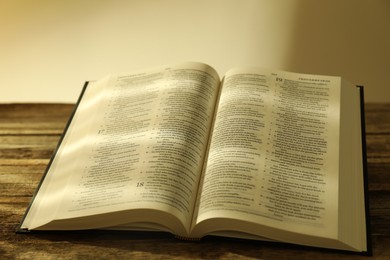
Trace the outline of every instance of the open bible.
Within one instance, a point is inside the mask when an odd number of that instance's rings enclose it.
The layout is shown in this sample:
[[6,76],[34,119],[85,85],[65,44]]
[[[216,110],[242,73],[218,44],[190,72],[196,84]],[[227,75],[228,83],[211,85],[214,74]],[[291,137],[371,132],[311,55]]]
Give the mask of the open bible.
[[339,77],[321,76],[253,68],[231,69],[220,79],[216,71],[206,64],[189,62],[140,71],[125,75],[109,76],[99,81],[89,82],[85,85],[76,107],[20,226],[17,231],[106,229],[164,231],[185,239],[198,239],[210,235],[276,241],[318,247],[360,252],[370,251],[367,220],[366,169],[362,88],[351,85]]

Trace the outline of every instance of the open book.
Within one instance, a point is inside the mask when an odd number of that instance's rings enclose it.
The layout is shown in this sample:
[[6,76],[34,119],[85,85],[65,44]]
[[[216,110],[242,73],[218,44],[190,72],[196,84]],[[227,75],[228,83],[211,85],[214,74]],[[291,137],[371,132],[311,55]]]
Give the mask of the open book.
[[18,231],[51,230],[110,229],[166,231],[187,239],[198,239],[207,235],[212,235],[275,241],[360,252],[369,252],[370,246],[366,223],[365,174],[364,124],[362,110],[361,88],[349,84],[341,78],[300,74],[251,68],[229,70],[221,80],[214,69],[202,63],[183,63],[117,76],[110,76],[99,81],[87,83],[63,136],[20,226]]

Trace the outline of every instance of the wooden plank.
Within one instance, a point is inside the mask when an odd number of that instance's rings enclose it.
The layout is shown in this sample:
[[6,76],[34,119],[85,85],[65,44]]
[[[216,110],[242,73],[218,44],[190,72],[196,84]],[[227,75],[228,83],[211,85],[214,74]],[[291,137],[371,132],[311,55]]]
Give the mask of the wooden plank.
[[0,138],[0,157],[2,160],[7,159],[46,159],[51,157],[55,149],[60,138],[60,135],[2,135]]
[[369,191],[390,191],[390,163],[369,163],[368,166]]
[[74,104],[2,104],[0,107],[0,135],[17,134],[61,134],[74,108]]
[[367,134],[366,138],[367,154],[367,158],[369,163],[390,163],[390,139],[389,141],[390,132],[388,135],[382,134],[381,135],[377,134],[373,135],[374,134]]
[[0,170],[1,190],[1,194],[0,201],[8,200],[14,198],[18,197],[23,196],[30,198],[34,192],[44,173],[47,165],[48,159],[46,164],[36,165],[31,164],[23,165],[1,165]]
[[[224,239],[206,239],[200,242],[192,243],[178,241],[168,235],[131,232],[106,232],[98,231],[52,232],[24,235],[17,235],[14,231],[21,219],[44,172],[50,157],[56,146],[65,125],[74,106],[53,104],[13,104],[0,106],[0,222],[3,226],[0,230],[0,259],[85,259],[98,258],[102,259],[119,258],[158,258],[181,259],[185,258],[260,259],[288,259],[293,258],[308,259],[351,259],[351,254],[286,245]],[[390,139],[389,125],[390,104],[367,104],[366,109],[369,182],[370,198],[370,210],[374,255],[373,259],[390,258],[390,179],[389,145]],[[368,259],[356,255],[356,259]]]
[[365,104],[365,113],[366,127],[366,131],[369,135],[374,134],[383,134],[387,135],[390,134],[390,104],[375,103]]
[[[370,113],[390,113],[390,103],[366,103],[365,106],[365,111],[369,112]],[[368,115],[370,115],[369,118],[371,117],[371,114]]]

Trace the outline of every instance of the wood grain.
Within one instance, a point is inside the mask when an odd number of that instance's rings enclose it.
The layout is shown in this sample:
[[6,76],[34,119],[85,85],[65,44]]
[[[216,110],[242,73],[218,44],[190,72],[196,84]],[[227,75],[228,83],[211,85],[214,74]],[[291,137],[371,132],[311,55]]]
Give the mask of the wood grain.
[[[83,259],[138,258],[181,259],[186,258],[259,259],[348,259],[353,257],[367,259],[363,256],[357,256],[340,252],[287,245],[225,239],[207,239],[194,243],[179,241],[166,234],[149,234],[133,232],[95,231],[63,232],[51,232],[23,235],[14,232],[21,219],[41,178],[74,106],[70,104],[2,104],[0,110],[0,259]],[[390,258],[390,104],[366,104],[367,151],[369,175],[369,195],[374,259]]]

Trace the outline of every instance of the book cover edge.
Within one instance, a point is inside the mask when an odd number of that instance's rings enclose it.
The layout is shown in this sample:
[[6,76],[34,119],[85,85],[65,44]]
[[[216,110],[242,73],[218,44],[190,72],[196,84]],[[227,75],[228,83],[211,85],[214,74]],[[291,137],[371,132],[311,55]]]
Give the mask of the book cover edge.
[[373,255],[372,246],[370,217],[369,204],[368,173],[367,156],[366,141],[366,137],[365,114],[364,91],[364,86],[359,85],[355,87],[359,88],[360,96],[360,108],[361,124],[362,152],[363,170],[364,192],[365,213],[366,221],[366,232],[367,250],[363,253],[366,255],[371,256]]
[[73,119],[75,114],[89,83],[89,81],[86,81],[83,86],[81,92],[73,110],[63,131],[55,149],[46,168],[42,177],[37,187],[34,192],[34,193],[24,214],[20,222],[17,227],[15,232],[23,234],[24,233],[29,233],[30,231],[26,229],[23,229],[22,226],[28,213],[29,212],[34,201],[46,176],[59,149],[70,125]]

